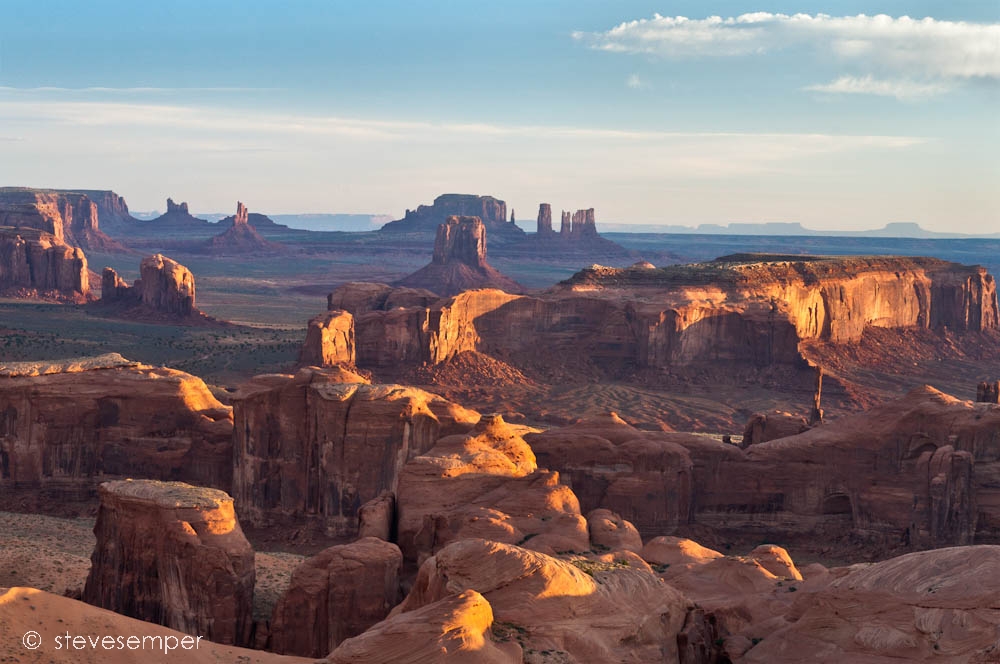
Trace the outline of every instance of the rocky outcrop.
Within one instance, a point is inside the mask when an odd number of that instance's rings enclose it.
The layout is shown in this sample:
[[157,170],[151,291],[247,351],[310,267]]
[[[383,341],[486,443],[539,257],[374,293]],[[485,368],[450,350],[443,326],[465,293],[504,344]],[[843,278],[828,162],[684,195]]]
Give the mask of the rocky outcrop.
[[299,354],[299,364],[305,366],[333,366],[340,365],[353,366],[356,358],[354,318],[350,313],[340,310],[334,310],[318,315],[309,321],[305,342]]
[[544,551],[584,551],[589,549],[587,526],[575,494],[561,483],[558,473],[538,470],[533,453],[523,437],[533,429],[508,424],[498,415],[484,417],[472,432],[441,438],[434,447],[406,464],[400,475],[397,496],[397,539],[406,561],[418,564],[448,543],[471,537],[481,537]]
[[802,433],[810,428],[806,418],[785,412],[776,411],[769,413],[755,413],[748,420],[744,429],[741,447],[745,448],[760,443]]
[[367,385],[363,378],[338,369],[304,368],[294,375],[259,376],[243,387],[233,398],[235,423],[233,492],[243,522],[258,526],[307,524],[334,534],[351,535],[357,532],[359,508],[385,491],[395,492],[401,470],[407,461],[431,448],[439,437],[467,430],[479,419],[477,414],[430,393],[397,385]]
[[536,235],[544,237],[550,237],[555,235],[552,225],[552,214],[551,205],[547,203],[540,203],[537,219],[537,226]]
[[189,215],[189,208],[187,202],[175,203],[171,198],[167,198],[166,204],[167,206],[167,210],[166,214],[175,214]]
[[221,643],[244,645],[250,636],[255,575],[254,552],[244,536],[234,512],[232,499],[224,492],[175,482],[135,481],[128,480],[103,483],[100,490],[101,504],[94,531],[97,541],[82,599],[90,604]]
[[4,366],[0,379],[0,493],[5,504],[25,504],[36,510],[89,501],[102,478],[129,477],[185,481],[229,490],[232,472],[232,418],[230,410],[215,399],[201,379],[179,371],[140,365],[116,355],[54,364],[18,363]]
[[590,208],[585,210],[577,210],[573,215],[571,221],[570,238],[579,240],[597,237],[595,214],[594,208]]
[[692,603],[648,571],[627,565],[576,558],[567,561],[516,546],[478,539],[468,539],[448,545],[422,565],[407,599],[392,614],[399,617],[439,601],[456,592],[475,590],[492,605],[498,639],[516,639],[527,652],[549,652],[554,661],[587,662],[634,662],[678,661],[678,634],[684,628]]
[[398,614],[378,624],[359,636],[343,643],[326,658],[332,664],[421,664],[431,661],[442,664],[521,664],[523,657],[522,649],[514,641],[496,642],[493,635],[494,616],[490,605],[479,593],[470,590],[449,596],[406,613]]
[[1000,403],[1000,381],[993,381],[989,382],[980,382],[977,386],[977,391],[976,402],[985,403]]
[[105,268],[102,277],[102,304],[129,307],[140,307],[146,312],[181,319],[204,317],[196,308],[196,289],[193,274],[184,266],[161,254],[156,254],[143,259],[140,266],[140,278],[130,287],[110,268]]
[[824,588],[800,600],[787,615],[788,624],[772,631],[748,652],[743,660],[752,664],[801,662],[803,653],[822,653],[822,662],[879,661],[935,662],[942,661],[987,662],[996,659],[996,636],[1000,623],[994,608],[1000,564],[1000,546],[973,546],[914,553],[871,565],[848,568],[847,573],[833,580]]
[[216,255],[238,255],[266,253],[270,254],[284,252],[284,246],[264,239],[249,221],[250,216],[247,208],[242,202],[238,202],[236,214],[232,217],[222,220],[220,224],[232,223],[228,229],[222,233],[208,240],[203,248],[209,252]]
[[486,227],[478,217],[463,217],[451,216],[438,229],[432,260],[430,264],[397,282],[397,286],[424,289],[446,296],[477,288],[497,288],[513,292],[521,292],[520,285],[490,266],[486,259]]
[[431,206],[421,205],[415,210],[407,210],[403,219],[387,223],[381,229],[385,232],[414,232],[435,233],[440,224],[447,223],[448,217],[478,217],[493,237],[503,242],[524,240],[525,232],[515,224],[508,221],[506,203],[491,196],[485,196],[454,194],[445,194],[437,197]]
[[87,301],[89,294],[89,274],[86,257],[81,249],[72,247],[62,242],[55,235],[32,228],[17,228],[1,227],[0,232],[0,292],[8,296],[21,297],[42,297],[79,302]]
[[798,258],[747,256],[726,258],[703,264],[662,268],[589,268],[539,296],[516,296],[494,290],[469,291],[424,307],[374,311],[363,317],[348,304],[358,284],[347,285],[333,297],[356,316],[357,360],[361,368],[442,362],[466,350],[480,351],[523,368],[579,374],[584,369],[614,376],[645,369],[673,372],[715,367],[756,369],[779,366],[801,372],[803,380],[812,381],[807,345],[814,343],[854,343],[871,327],[965,331],[995,330],[1000,327],[994,278],[983,269],[926,258]]
[[289,587],[275,606],[270,625],[270,640],[268,649],[275,652],[312,657],[323,657],[345,640],[360,634],[388,616],[390,611],[400,600],[400,575],[402,556],[397,546],[379,539],[368,537],[349,544],[331,547],[308,559],[294,570]]
[[0,227],[33,228],[51,234],[61,242],[86,249],[113,252],[127,251],[122,245],[109,237],[99,228],[99,206],[83,192],[59,190],[44,190],[13,188],[0,188]]

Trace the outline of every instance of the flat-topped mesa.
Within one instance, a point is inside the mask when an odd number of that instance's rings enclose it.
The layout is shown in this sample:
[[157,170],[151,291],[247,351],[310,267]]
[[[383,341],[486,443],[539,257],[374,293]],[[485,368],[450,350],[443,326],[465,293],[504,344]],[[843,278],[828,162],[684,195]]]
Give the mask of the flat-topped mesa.
[[89,276],[86,257],[80,248],[67,245],[52,234],[33,228],[20,228],[0,227],[0,293],[15,297],[41,297],[78,302],[84,302],[90,297]]
[[236,214],[233,221],[234,225],[237,224],[247,224],[249,220],[249,215],[247,207],[243,203],[238,201]]
[[94,530],[97,540],[92,557],[92,565],[83,594],[83,601],[121,614],[159,624],[219,643],[241,645],[248,643],[252,625],[253,594],[255,578],[254,554],[237,521],[231,496],[222,491],[173,482],[123,480],[103,483],[100,488],[101,504]]
[[450,216],[438,228],[433,255],[432,263],[439,265],[444,265],[453,261],[457,261],[478,269],[487,266],[486,257],[487,250],[485,226],[478,217],[468,217]]
[[432,260],[430,264],[399,281],[394,285],[425,289],[445,296],[476,288],[498,288],[512,292],[522,292],[521,286],[489,265],[487,261],[486,227],[479,217],[450,216],[438,228]]
[[195,279],[189,269],[173,260],[161,254],[154,254],[143,259],[140,266],[140,276],[130,288],[112,268],[105,268],[102,274],[102,302],[109,304],[119,303],[145,307],[151,311],[181,318],[197,316]]
[[539,210],[537,218],[537,235],[542,236],[552,236],[555,234],[552,226],[552,214],[551,205],[547,203],[541,203],[539,206]]
[[189,208],[187,202],[182,202],[179,204],[176,203],[169,197],[166,202],[167,206],[167,210],[166,214],[180,214],[189,215]]
[[415,210],[406,210],[405,218],[385,224],[381,230],[392,232],[436,232],[438,225],[445,222],[450,216],[467,217],[477,216],[488,229],[501,239],[514,241],[525,238],[524,231],[515,224],[508,221],[506,202],[490,196],[484,196],[460,194],[444,194],[436,198],[431,206],[421,205]]

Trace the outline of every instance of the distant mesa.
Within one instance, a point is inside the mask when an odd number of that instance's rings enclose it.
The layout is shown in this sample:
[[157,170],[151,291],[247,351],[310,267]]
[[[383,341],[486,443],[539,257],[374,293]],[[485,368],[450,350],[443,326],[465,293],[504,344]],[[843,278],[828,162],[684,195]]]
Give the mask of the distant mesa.
[[487,225],[477,216],[453,216],[447,218],[446,222],[438,226],[432,262],[423,268],[397,282],[397,286],[425,289],[443,296],[455,295],[466,290],[482,288],[494,288],[516,293],[523,292],[523,288],[516,282],[489,265],[487,261]]
[[120,308],[131,318],[176,321],[188,324],[211,323],[220,323],[196,309],[196,290],[194,276],[188,268],[161,254],[155,254],[142,260],[140,268],[140,276],[131,287],[110,267],[104,268],[102,275],[102,290],[101,305]]
[[[211,253],[219,255],[234,254],[238,255],[259,253],[280,253],[286,249],[283,245],[264,239],[250,222],[250,214],[246,205],[241,202],[237,202],[237,210],[235,215],[222,221],[219,225],[224,225],[227,220],[231,220],[231,225],[226,231],[206,241],[206,249]],[[263,215],[253,215],[265,219]],[[278,226],[272,222],[272,226]]]
[[99,207],[87,194],[80,192],[45,190],[6,187],[0,189],[0,226],[19,228],[34,228],[51,234],[60,242],[85,249],[109,252],[126,252],[125,247],[105,234],[99,227]]
[[490,196],[484,196],[464,194],[443,194],[435,199],[432,205],[419,205],[415,211],[407,209],[404,218],[385,224],[381,231],[392,232],[436,232],[437,227],[451,217],[478,217],[494,237],[504,241],[515,241],[525,238],[525,233],[512,221],[508,222],[506,202]]
[[167,198],[167,211],[162,215],[149,221],[141,222],[145,226],[151,226],[161,231],[180,231],[198,229],[204,229],[212,226],[210,221],[190,215],[188,202],[175,203],[172,198]]

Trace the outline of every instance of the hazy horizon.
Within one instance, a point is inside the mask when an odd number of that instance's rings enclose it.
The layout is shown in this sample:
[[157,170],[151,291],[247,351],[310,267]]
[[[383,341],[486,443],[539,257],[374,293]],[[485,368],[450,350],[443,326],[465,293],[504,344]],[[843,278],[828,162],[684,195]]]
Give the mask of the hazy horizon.
[[121,2],[20,4],[7,10],[0,37],[0,185],[116,190],[134,210],[163,210],[168,196],[197,210],[231,211],[240,199],[253,211],[277,214],[375,214],[395,217],[446,192],[488,194],[504,199],[522,222],[534,219],[540,201],[559,209],[596,208],[598,223],[683,225],[746,223],[797,223],[814,230],[870,230],[894,223],[916,223],[928,231],[985,234],[1000,232],[1000,121],[1000,5],[974,2],[702,3],[507,2],[500,6],[451,6],[443,2],[379,2],[346,6],[313,1],[278,7],[266,2],[175,3],[155,7]]

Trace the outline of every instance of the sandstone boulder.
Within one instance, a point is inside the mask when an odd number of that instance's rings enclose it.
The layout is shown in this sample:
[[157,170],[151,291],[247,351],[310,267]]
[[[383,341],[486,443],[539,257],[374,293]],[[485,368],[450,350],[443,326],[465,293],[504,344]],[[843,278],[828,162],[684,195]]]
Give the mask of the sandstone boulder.
[[311,525],[333,534],[355,535],[361,506],[386,491],[396,492],[400,471],[407,461],[431,448],[439,437],[470,429],[479,418],[478,414],[422,390],[396,385],[367,385],[363,378],[341,369],[302,368],[297,374],[260,376],[247,383],[233,398],[235,423],[233,489],[241,519],[256,526],[287,525]]
[[634,525],[607,509],[599,509],[591,512],[587,515],[588,528],[592,547],[598,550],[623,551],[631,551],[637,553],[643,551],[643,544],[640,536]]
[[390,611],[400,600],[400,574],[402,556],[397,546],[380,539],[368,537],[349,544],[331,547],[308,559],[294,570],[289,587],[276,604],[271,621],[269,649],[275,652],[312,657],[324,657],[346,639],[356,636],[387,617]]
[[493,632],[494,618],[490,605],[480,593],[470,590],[449,596],[411,611],[393,616],[358,636],[344,642],[330,654],[328,661],[332,664],[421,664],[432,661],[444,664],[521,664],[523,660],[521,648],[514,642],[495,643]]
[[243,645],[250,637],[255,576],[254,553],[236,518],[232,499],[224,492],[181,483],[144,480],[107,482],[101,485],[101,505],[95,527],[97,542],[83,596],[87,603],[221,643]]

